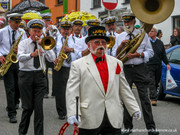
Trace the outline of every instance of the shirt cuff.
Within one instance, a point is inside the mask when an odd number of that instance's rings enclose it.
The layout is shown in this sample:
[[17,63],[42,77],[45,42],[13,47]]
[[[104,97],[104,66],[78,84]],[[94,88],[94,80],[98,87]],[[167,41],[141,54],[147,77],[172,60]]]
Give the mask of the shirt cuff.
[[147,52],[143,52],[144,54],[144,63],[147,63],[149,60],[149,56]]

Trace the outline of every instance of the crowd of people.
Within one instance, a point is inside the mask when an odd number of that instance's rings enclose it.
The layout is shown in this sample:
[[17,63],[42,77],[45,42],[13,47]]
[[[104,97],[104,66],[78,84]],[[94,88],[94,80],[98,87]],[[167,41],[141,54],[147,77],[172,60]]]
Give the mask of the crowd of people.
[[[166,56],[163,42],[161,41],[162,31],[154,27],[145,35],[137,50],[130,53],[132,46],[123,52],[122,56],[118,56],[126,47],[141,31],[139,25],[136,25],[136,18],[133,13],[127,12],[122,16],[123,26],[117,27],[117,18],[113,16],[105,18],[101,21],[97,19],[87,20],[86,25],[87,36],[82,33],[83,21],[79,19],[75,19],[72,23],[67,20],[59,22],[59,28],[55,25],[51,25],[51,13],[45,13],[40,15],[42,19],[33,19],[28,22],[21,20],[22,14],[14,13],[7,15],[8,25],[4,26],[6,19],[5,17],[0,17],[0,74],[7,70],[7,73],[2,74],[6,92],[7,106],[6,108],[10,123],[17,123],[16,114],[21,100],[23,110],[18,130],[19,135],[27,135],[31,116],[34,110],[34,135],[44,135],[43,124],[43,98],[48,98],[49,94],[48,67],[52,69],[52,91],[51,95],[55,97],[57,115],[61,121],[67,118],[68,124],[77,124],[79,127],[79,135],[128,135],[132,133],[133,125],[133,118],[140,119],[142,114],[149,135],[158,135],[157,127],[154,121],[151,105],[157,106],[157,89],[161,74],[162,69],[161,64],[162,60],[167,66],[167,70],[171,69]],[[170,42],[172,46],[180,43],[179,29],[175,28],[171,37]],[[43,44],[42,39],[51,36],[55,42],[55,48],[47,50],[43,46],[53,45],[51,39],[47,44]],[[135,87],[136,86],[142,108],[140,108],[131,90],[134,83]],[[11,63],[12,52],[16,57],[18,62]],[[126,54],[127,60],[122,62],[121,59]],[[53,67],[57,65],[61,65],[58,70]],[[113,42],[110,39],[115,38],[114,44],[109,47]],[[79,103],[76,102],[76,97],[79,97]],[[121,134],[122,125],[124,125],[124,129]],[[77,115],[76,106],[78,104],[78,113]],[[9,62],[12,65],[8,66]]]

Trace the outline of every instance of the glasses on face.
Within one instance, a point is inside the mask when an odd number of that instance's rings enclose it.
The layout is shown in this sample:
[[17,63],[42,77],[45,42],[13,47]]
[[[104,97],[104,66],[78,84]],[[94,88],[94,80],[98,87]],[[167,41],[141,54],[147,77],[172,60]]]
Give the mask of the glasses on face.
[[106,45],[108,43],[104,40],[100,41],[99,40],[95,40],[93,43],[98,46],[98,45],[103,44],[101,45]]

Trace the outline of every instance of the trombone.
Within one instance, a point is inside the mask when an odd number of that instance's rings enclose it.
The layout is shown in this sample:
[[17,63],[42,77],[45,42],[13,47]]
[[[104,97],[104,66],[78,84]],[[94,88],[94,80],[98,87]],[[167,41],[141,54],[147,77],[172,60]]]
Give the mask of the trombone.
[[[49,36],[45,36],[45,35],[43,32],[44,38],[42,38],[40,45],[39,47],[38,40],[37,40],[36,40],[38,52],[39,59],[41,70],[42,68],[43,73],[45,73],[45,67],[46,69],[44,61],[44,56],[40,51],[40,46],[45,50],[49,50],[53,49],[56,43],[53,37]],[[37,39],[37,35],[36,38]]]

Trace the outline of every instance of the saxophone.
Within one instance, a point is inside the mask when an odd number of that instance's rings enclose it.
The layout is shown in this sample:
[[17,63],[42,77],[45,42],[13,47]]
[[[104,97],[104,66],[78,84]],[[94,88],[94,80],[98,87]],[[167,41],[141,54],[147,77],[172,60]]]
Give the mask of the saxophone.
[[5,75],[12,64],[13,63],[17,63],[18,62],[17,57],[17,55],[14,51],[14,50],[18,45],[22,37],[23,33],[24,32],[20,31],[21,33],[21,34],[15,42],[12,47],[9,53],[6,57],[5,59],[6,59],[5,63],[3,64],[1,64],[0,69],[0,75],[3,76]]
[[67,46],[68,36],[67,36],[65,41],[64,42],[59,54],[58,58],[58,62],[55,64],[54,69],[54,70],[59,71],[61,68],[65,59],[69,58],[68,57],[64,52],[64,48]]

